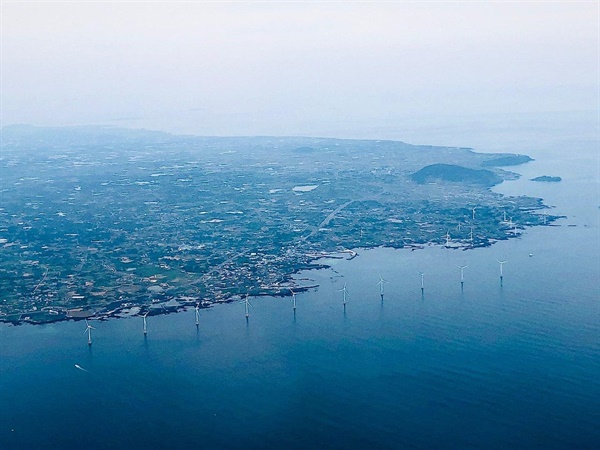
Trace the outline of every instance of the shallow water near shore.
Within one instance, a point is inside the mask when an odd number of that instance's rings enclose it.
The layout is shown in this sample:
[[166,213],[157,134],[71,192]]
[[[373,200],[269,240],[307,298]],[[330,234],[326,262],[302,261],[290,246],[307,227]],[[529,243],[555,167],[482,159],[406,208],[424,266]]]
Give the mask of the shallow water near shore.
[[[516,169],[525,176],[497,187],[498,192],[539,196],[569,218],[556,222],[560,226],[528,228],[521,237],[496,243],[492,247],[465,251],[426,246],[423,250],[361,249],[354,260],[329,259],[330,269],[302,272],[296,276],[313,280],[320,287],[298,295],[295,315],[289,298],[254,297],[248,323],[241,303],[220,304],[201,311],[199,328],[195,327],[194,311],[148,318],[148,335],[144,338],[141,317],[94,322],[93,345],[88,349],[84,322],[64,322],[40,326],[0,324],[0,447],[5,448],[197,448],[357,448],[506,447],[593,448],[600,444],[600,298],[598,283],[600,272],[597,172],[589,162],[598,157],[593,147],[564,163],[552,154]],[[536,174],[562,175],[564,181],[555,185],[527,181]],[[376,285],[380,275],[387,280],[383,300]],[[458,265],[468,265],[462,290]],[[344,312],[341,289],[346,282],[349,294]],[[507,260],[501,285],[498,260]],[[425,272],[425,290],[421,292],[419,271]]]

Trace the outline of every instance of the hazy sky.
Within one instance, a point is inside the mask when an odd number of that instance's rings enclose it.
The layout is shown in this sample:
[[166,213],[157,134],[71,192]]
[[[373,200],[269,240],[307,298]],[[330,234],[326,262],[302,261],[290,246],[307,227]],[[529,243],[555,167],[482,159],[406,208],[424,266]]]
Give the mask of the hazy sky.
[[102,124],[145,127],[205,134],[309,134],[326,130],[391,124],[404,118],[551,111],[594,110],[598,108],[599,50],[599,2],[514,2],[510,3],[444,2],[351,3],[266,2],[197,3],[91,2],[2,2],[2,124],[27,123],[42,125]]

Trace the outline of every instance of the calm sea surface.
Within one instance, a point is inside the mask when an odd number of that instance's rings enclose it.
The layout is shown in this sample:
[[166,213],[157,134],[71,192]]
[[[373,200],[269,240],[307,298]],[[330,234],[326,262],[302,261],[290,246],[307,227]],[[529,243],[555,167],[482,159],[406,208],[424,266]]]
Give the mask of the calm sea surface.
[[[302,273],[297,276],[314,280],[320,288],[297,296],[298,310],[294,316],[289,298],[254,298],[248,324],[241,303],[219,305],[201,312],[200,327],[196,330],[193,311],[148,318],[148,336],[143,337],[141,317],[94,322],[93,347],[89,350],[82,321],[37,326],[0,326],[0,448],[457,448],[600,448],[600,257],[598,141],[554,140],[537,149],[516,148],[537,160],[518,169],[523,179],[499,185],[497,192],[538,196],[568,218],[557,222],[561,226],[529,229],[521,237],[469,252],[431,247],[419,251],[382,249],[362,250],[353,261],[331,260],[332,269]],[[528,178],[543,174],[563,176],[561,184],[531,183]],[[339,291],[346,282],[350,294],[345,313]],[[376,285],[380,273],[387,281],[383,302]],[[507,260],[501,287],[497,259]],[[465,284],[461,291],[459,265],[465,265]],[[421,295],[419,270],[425,272],[425,291]]]

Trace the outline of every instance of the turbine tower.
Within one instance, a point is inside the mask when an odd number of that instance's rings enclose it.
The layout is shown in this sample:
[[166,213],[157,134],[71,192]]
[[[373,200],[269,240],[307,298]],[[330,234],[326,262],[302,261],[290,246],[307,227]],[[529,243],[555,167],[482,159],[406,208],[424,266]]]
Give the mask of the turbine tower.
[[148,310],[143,316],[143,334],[146,335],[147,335],[147,323],[146,318],[149,312]]
[[421,278],[421,291],[423,294],[424,290],[424,272],[419,272],[421,271],[417,272],[420,274]]
[[497,260],[500,266],[500,281],[502,285],[503,277],[503,264],[507,262],[507,260],[502,260],[504,261]]
[[337,291],[339,292],[343,292],[343,302],[345,308],[347,298],[349,295],[348,291],[347,290],[347,285],[348,284],[344,283],[344,287],[341,289]]
[[464,285],[464,269],[468,267],[468,265],[460,266],[459,264],[458,266],[456,266],[460,268],[461,280],[461,289]]
[[199,305],[200,304],[196,303],[195,308],[195,324],[197,328],[199,325]]
[[380,279],[378,283],[377,284],[380,288],[380,294],[382,298],[384,295],[384,284],[388,282],[388,281],[383,279],[381,275],[379,275],[379,279]]
[[450,240],[449,229],[444,237],[446,238],[446,242],[445,246],[448,247],[449,247]]
[[296,294],[290,287],[290,291],[292,295],[292,300],[294,313],[296,309]]
[[475,212],[477,208],[478,207],[474,207],[470,209],[472,209],[472,219],[475,220]]
[[94,327],[90,325],[87,319],[85,319],[86,324],[86,328],[84,331],[84,335],[87,331],[88,337],[88,345],[90,346],[92,345],[91,332],[92,329],[96,329]]
[[249,301],[249,294],[247,293],[244,300],[240,301],[240,303],[244,303],[245,305],[245,316],[247,321],[248,321],[249,315],[249,307],[253,306],[252,305]]

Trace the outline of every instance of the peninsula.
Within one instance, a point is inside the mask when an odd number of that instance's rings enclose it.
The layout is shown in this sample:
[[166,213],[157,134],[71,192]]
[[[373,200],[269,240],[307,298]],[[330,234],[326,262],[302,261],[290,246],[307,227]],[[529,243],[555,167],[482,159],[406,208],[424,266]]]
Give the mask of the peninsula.
[[496,166],[530,160],[522,155],[477,153],[467,148],[418,146],[392,141],[296,137],[213,137],[177,136],[159,132],[97,127],[55,128],[13,126],[2,128],[0,231],[0,321],[36,323],[93,316],[99,318],[143,312],[157,314],[196,304],[205,306],[238,298],[242,295],[285,295],[311,286],[294,283],[292,275],[302,269],[318,266],[320,256],[355,249],[382,246],[398,248],[430,244],[447,245],[445,234],[451,235],[450,248],[463,250],[518,236],[524,228],[551,223],[558,217],[540,214],[545,207],[540,198],[508,197],[492,192],[489,187],[516,175]]

